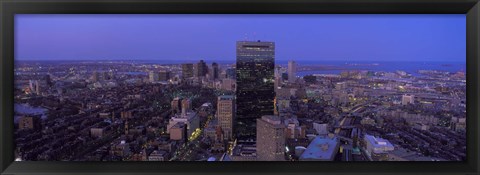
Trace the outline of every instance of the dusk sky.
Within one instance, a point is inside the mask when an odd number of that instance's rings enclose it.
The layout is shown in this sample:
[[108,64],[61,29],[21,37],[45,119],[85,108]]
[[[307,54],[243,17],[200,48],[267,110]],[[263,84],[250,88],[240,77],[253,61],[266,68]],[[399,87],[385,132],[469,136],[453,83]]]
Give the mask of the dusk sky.
[[252,40],[273,41],[276,45],[276,60],[330,60],[387,61],[443,61],[466,62],[466,18],[464,14],[450,15],[173,15],[48,15],[22,14],[15,17],[15,56],[17,60],[181,60],[235,60],[235,43],[240,40]]

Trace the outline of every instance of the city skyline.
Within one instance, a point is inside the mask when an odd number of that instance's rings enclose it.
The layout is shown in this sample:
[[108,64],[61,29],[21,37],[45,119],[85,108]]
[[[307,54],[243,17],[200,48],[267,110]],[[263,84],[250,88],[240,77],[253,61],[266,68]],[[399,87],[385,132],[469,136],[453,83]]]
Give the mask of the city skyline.
[[[48,16],[29,16],[40,20],[28,24],[38,29],[26,33],[16,32],[17,56],[28,46],[28,54],[47,55],[58,57],[74,55],[80,58],[65,61],[49,60],[25,61],[16,57],[14,93],[15,161],[22,161],[435,161],[466,161],[467,155],[466,78],[465,49],[454,51],[465,46],[448,40],[457,41],[466,39],[455,35],[463,32],[453,32],[463,29],[446,22],[459,16],[424,16],[412,21],[406,19],[416,15],[227,15],[223,16],[211,15],[165,15],[101,16],[54,15],[49,24]],[[236,39],[235,32],[262,29],[265,35],[255,38]],[[125,60],[121,58],[99,59],[106,54],[112,56],[118,55],[149,59]],[[366,55],[383,55],[370,61],[358,61]],[[336,20],[337,24],[318,22],[325,17]],[[20,20],[16,28],[25,32],[25,20]],[[369,22],[378,26],[344,27]],[[323,59],[334,53],[339,59],[330,62]],[[232,60],[215,57],[232,53]],[[150,58],[151,54],[172,59]],[[72,20],[65,23],[58,19],[64,17]],[[41,26],[54,24],[53,30]],[[456,59],[445,59],[453,54]],[[194,56],[183,60],[184,55]],[[426,56],[434,60],[422,60]],[[388,18],[392,21],[378,22]]]
[[[99,63],[95,66],[86,66],[93,63],[72,62],[53,64],[49,62],[40,62],[36,64],[19,64],[16,69],[15,132],[17,147],[15,154],[17,161],[244,161],[464,161],[466,153],[465,73],[422,68],[410,73],[403,70],[385,71],[344,70],[333,74],[311,74],[290,79],[298,72],[293,59],[288,66],[279,66],[275,68],[273,115],[261,114],[261,107],[270,102],[268,93],[262,88],[268,86],[269,64],[275,58],[274,42],[241,42],[237,43],[237,58],[241,66],[234,68],[225,65],[216,80],[214,68],[222,64],[205,65],[202,59],[195,64],[159,65],[148,63],[123,63],[119,62]],[[252,64],[258,72],[263,72],[263,83],[252,83],[251,70]],[[240,119],[242,109],[247,109],[249,118]],[[97,72],[99,67],[116,70],[120,71]],[[253,110],[244,107],[246,103],[260,107]],[[204,75],[199,67],[204,67],[209,70]],[[245,84],[255,84],[255,88],[245,88]],[[319,69],[318,65],[308,65],[313,70]],[[250,101],[240,100],[246,96]],[[237,76],[231,74],[237,69]],[[140,71],[148,74],[135,74]],[[62,141],[68,142],[60,147]],[[249,93],[242,95],[246,89]]]
[[[276,60],[283,61],[294,59],[300,62],[312,60],[339,61],[349,60],[362,61],[375,61],[380,59],[384,61],[444,61],[465,60],[466,39],[465,34],[465,15],[460,15],[16,15],[16,60],[167,60],[235,60],[234,41],[241,40],[275,41],[279,50]],[[292,46],[303,46],[299,49]]]

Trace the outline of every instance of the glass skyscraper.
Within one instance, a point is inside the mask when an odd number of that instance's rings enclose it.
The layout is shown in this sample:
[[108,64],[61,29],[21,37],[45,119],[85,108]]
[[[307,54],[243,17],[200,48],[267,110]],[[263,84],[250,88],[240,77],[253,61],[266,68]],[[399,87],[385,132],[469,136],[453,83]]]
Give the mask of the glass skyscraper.
[[275,42],[247,41],[237,41],[236,48],[236,52],[237,60],[236,64],[237,84],[236,97],[237,95],[237,110],[234,128],[236,138],[241,139],[256,139],[256,119],[264,115],[274,115],[274,100],[275,96],[274,87],[274,78]]

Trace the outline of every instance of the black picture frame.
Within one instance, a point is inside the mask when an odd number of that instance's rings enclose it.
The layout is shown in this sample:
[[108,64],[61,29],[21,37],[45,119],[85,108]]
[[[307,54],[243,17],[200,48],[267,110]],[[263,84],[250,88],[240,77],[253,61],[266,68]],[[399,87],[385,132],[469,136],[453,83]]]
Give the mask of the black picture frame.
[[[0,109],[1,116],[0,121],[1,132],[0,139],[0,171],[2,175],[23,174],[134,174],[304,174],[472,174],[479,174],[479,114],[479,88],[480,76],[479,71],[480,29],[480,5],[478,0],[319,0],[245,0],[241,1],[229,0],[108,0],[101,1],[81,0],[0,0],[1,26],[0,50],[1,54],[0,89],[1,104]],[[138,14],[277,14],[466,14],[467,70],[466,69],[467,90],[467,162],[314,162],[14,162],[13,127],[14,41],[14,14]]]

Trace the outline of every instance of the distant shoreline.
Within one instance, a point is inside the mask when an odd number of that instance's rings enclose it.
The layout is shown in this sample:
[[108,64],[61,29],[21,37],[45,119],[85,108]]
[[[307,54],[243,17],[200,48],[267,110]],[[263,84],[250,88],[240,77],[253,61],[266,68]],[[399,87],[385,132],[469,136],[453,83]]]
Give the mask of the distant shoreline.
[[[117,62],[140,63],[146,63],[167,64],[190,63],[195,63],[199,61],[199,60],[203,60],[207,62],[228,63],[235,63],[237,60],[220,60],[200,59],[196,59],[192,60],[188,59],[184,59],[178,60],[179,59],[175,60],[16,60],[16,62]],[[343,63],[347,64],[364,63],[389,63],[393,62],[412,63],[435,63],[452,64],[450,63],[457,64],[466,64],[466,59],[463,61],[430,61],[432,60],[424,61],[420,60],[410,61],[398,60],[400,61],[396,61],[361,60],[326,60],[316,59],[314,60],[292,60],[299,64],[304,63]],[[276,60],[276,64],[287,64],[289,60]]]

